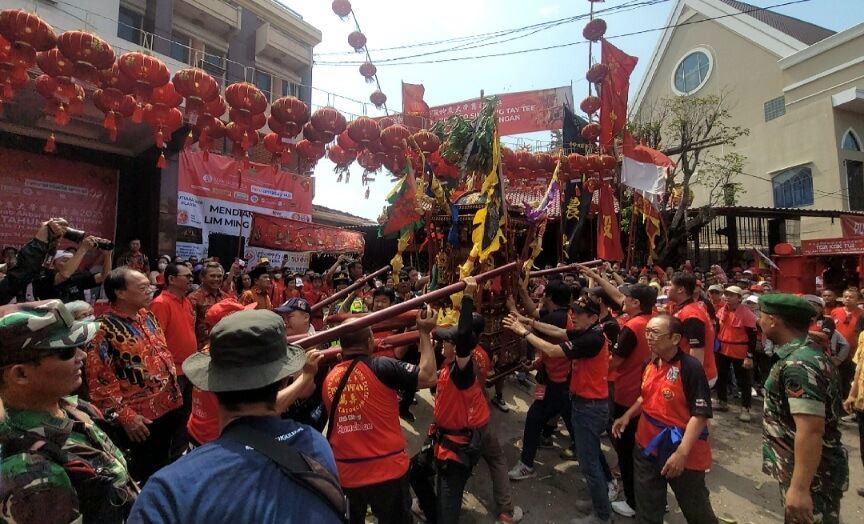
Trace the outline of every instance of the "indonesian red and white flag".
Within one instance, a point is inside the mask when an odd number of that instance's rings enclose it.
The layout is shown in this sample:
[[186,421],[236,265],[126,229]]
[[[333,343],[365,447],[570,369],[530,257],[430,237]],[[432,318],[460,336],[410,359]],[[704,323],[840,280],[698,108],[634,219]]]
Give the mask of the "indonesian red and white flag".
[[621,177],[621,183],[637,190],[655,195],[661,195],[665,190],[667,171],[676,165],[665,154],[652,148],[636,144],[632,136],[625,132],[622,146],[623,154]]

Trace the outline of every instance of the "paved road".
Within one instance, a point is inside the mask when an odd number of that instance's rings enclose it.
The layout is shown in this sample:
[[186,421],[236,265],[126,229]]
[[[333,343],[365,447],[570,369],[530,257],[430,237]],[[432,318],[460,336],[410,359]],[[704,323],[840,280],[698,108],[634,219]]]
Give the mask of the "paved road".
[[[737,412],[725,413],[718,413],[712,425],[712,444],[715,464],[707,477],[713,506],[717,515],[727,523],[748,524],[783,522],[777,484],[761,473],[761,415],[757,414],[749,424],[737,421]],[[572,517],[583,515],[575,508],[588,502],[587,490],[575,462],[561,462],[558,456],[560,449],[539,451],[536,464],[537,478],[512,483],[514,501],[525,510],[525,523],[568,523]],[[490,406],[511,467],[518,460],[525,415],[531,400],[530,391],[512,379],[505,382],[505,398],[512,409],[507,415]],[[844,442],[849,453],[851,476],[850,489],[843,498],[841,510],[842,521],[848,524],[864,522],[864,499],[855,493],[855,487],[864,486],[864,469],[861,464],[856,425],[844,424]],[[493,521],[494,508],[488,471],[482,460],[468,485],[464,500],[465,509],[462,523],[487,523]],[[419,449],[431,416],[431,397],[427,391],[418,395],[419,404],[413,408],[418,419],[413,427],[403,422],[412,454]],[[670,491],[671,511],[665,521],[672,524],[686,523]],[[604,445],[610,465],[614,467],[617,459],[607,440]],[[618,523],[635,522],[631,519],[616,517]],[[565,441],[564,436],[556,436],[556,444]],[[753,401],[757,408],[761,398]]]

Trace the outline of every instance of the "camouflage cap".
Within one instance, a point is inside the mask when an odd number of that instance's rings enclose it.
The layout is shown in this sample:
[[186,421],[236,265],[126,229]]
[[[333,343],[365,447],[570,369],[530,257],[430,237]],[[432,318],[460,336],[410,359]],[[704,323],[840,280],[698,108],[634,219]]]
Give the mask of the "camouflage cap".
[[53,300],[37,305],[23,304],[13,312],[0,317],[0,366],[24,362],[50,355],[54,351],[66,348],[81,346],[91,341],[97,333],[100,323],[92,321],[76,321],[61,301]]

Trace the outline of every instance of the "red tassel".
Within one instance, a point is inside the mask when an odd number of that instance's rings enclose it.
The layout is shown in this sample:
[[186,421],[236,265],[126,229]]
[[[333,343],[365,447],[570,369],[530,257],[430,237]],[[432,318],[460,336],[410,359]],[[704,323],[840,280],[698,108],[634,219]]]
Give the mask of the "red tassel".
[[61,103],[57,107],[57,111],[55,117],[55,121],[58,126],[64,126],[68,124],[70,120],[69,114],[65,107],[65,104]]
[[245,171],[249,170],[250,164],[250,159],[248,155],[248,153],[244,152],[244,156],[242,162],[244,172]]
[[4,84],[3,91],[3,98],[7,100],[13,99],[14,95],[14,89],[12,85],[12,84],[8,82]]
[[56,141],[55,137],[53,133],[51,133],[45,144],[44,149],[43,149],[45,153],[54,153],[56,150]]
[[244,131],[243,137],[241,143],[242,148],[244,151],[248,149],[251,145],[251,138],[249,138],[248,131]]
[[205,148],[205,149],[202,150],[202,157],[205,162],[208,162],[209,160],[209,150]]
[[157,132],[155,137],[156,147],[160,149],[162,149],[165,147],[164,138],[163,132],[161,127],[160,127]]
[[108,130],[116,129],[117,125],[115,115],[113,111],[108,111],[105,116],[105,118],[103,121],[103,127]]
[[22,64],[19,64],[14,67],[12,77],[13,82],[20,85],[28,81],[29,77],[26,66]]
[[114,128],[109,130],[109,139],[112,143],[117,141],[118,131],[116,127]]
[[132,122],[138,124],[143,123],[143,108],[141,104],[137,104],[132,116]]
[[194,138],[192,133],[190,129],[190,131],[185,139],[184,148],[187,149],[192,145]]
[[159,159],[157,161],[157,168],[162,169],[164,169],[166,165],[166,158],[164,154],[164,152],[163,151],[160,155]]

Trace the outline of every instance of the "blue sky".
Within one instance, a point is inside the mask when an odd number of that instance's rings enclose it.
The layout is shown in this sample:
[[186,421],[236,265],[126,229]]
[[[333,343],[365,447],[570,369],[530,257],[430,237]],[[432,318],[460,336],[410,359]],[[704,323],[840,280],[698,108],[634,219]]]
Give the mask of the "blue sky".
[[[385,0],[351,0],[374,61],[442,50],[447,52],[411,59],[421,61],[510,52],[583,40],[581,32],[585,22],[580,19],[504,43],[467,50],[450,50],[451,44],[383,51],[377,49],[470,36],[546,22],[587,13],[590,5],[587,0],[552,1],[498,0],[439,0],[432,2]],[[482,89],[488,94],[547,88],[573,84],[574,100],[580,101],[588,91],[584,76],[588,61],[588,45],[580,44],[560,48],[508,56],[438,63],[388,66],[378,63],[378,76],[390,108],[401,109],[401,82],[420,83],[426,87],[426,101],[432,106],[476,97]],[[391,185],[389,175],[380,174],[372,185],[369,200],[364,199],[360,179],[360,169],[354,166],[350,183],[337,184],[332,163],[324,158],[317,167],[315,203],[373,219],[379,214]],[[315,49],[316,59],[323,62],[358,61],[364,56],[359,54],[328,54],[351,52],[346,36],[354,29],[353,22],[341,20],[331,11],[331,0],[280,0],[322,31],[323,40]],[[313,87],[346,97],[333,97],[319,91],[313,92],[313,105],[331,105],[346,113],[363,114],[365,107],[348,99],[367,101],[374,87],[365,83],[355,66],[322,65],[313,67]],[[864,20],[860,0],[811,0],[800,3],[771,9],[835,30],[843,30]],[[603,16],[608,25],[607,36],[663,27],[677,0],[649,0],[657,3]],[[631,81],[633,90],[639,85],[662,30],[612,39],[616,46],[640,59]],[[646,0],[610,0],[595,4],[599,9],[646,2]],[[750,4],[762,7],[774,6],[791,0],[750,0]],[[535,133],[524,137],[548,141],[549,133]],[[371,116],[384,115],[368,103],[364,111]],[[518,137],[508,137],[506,141],[515,142]]]

